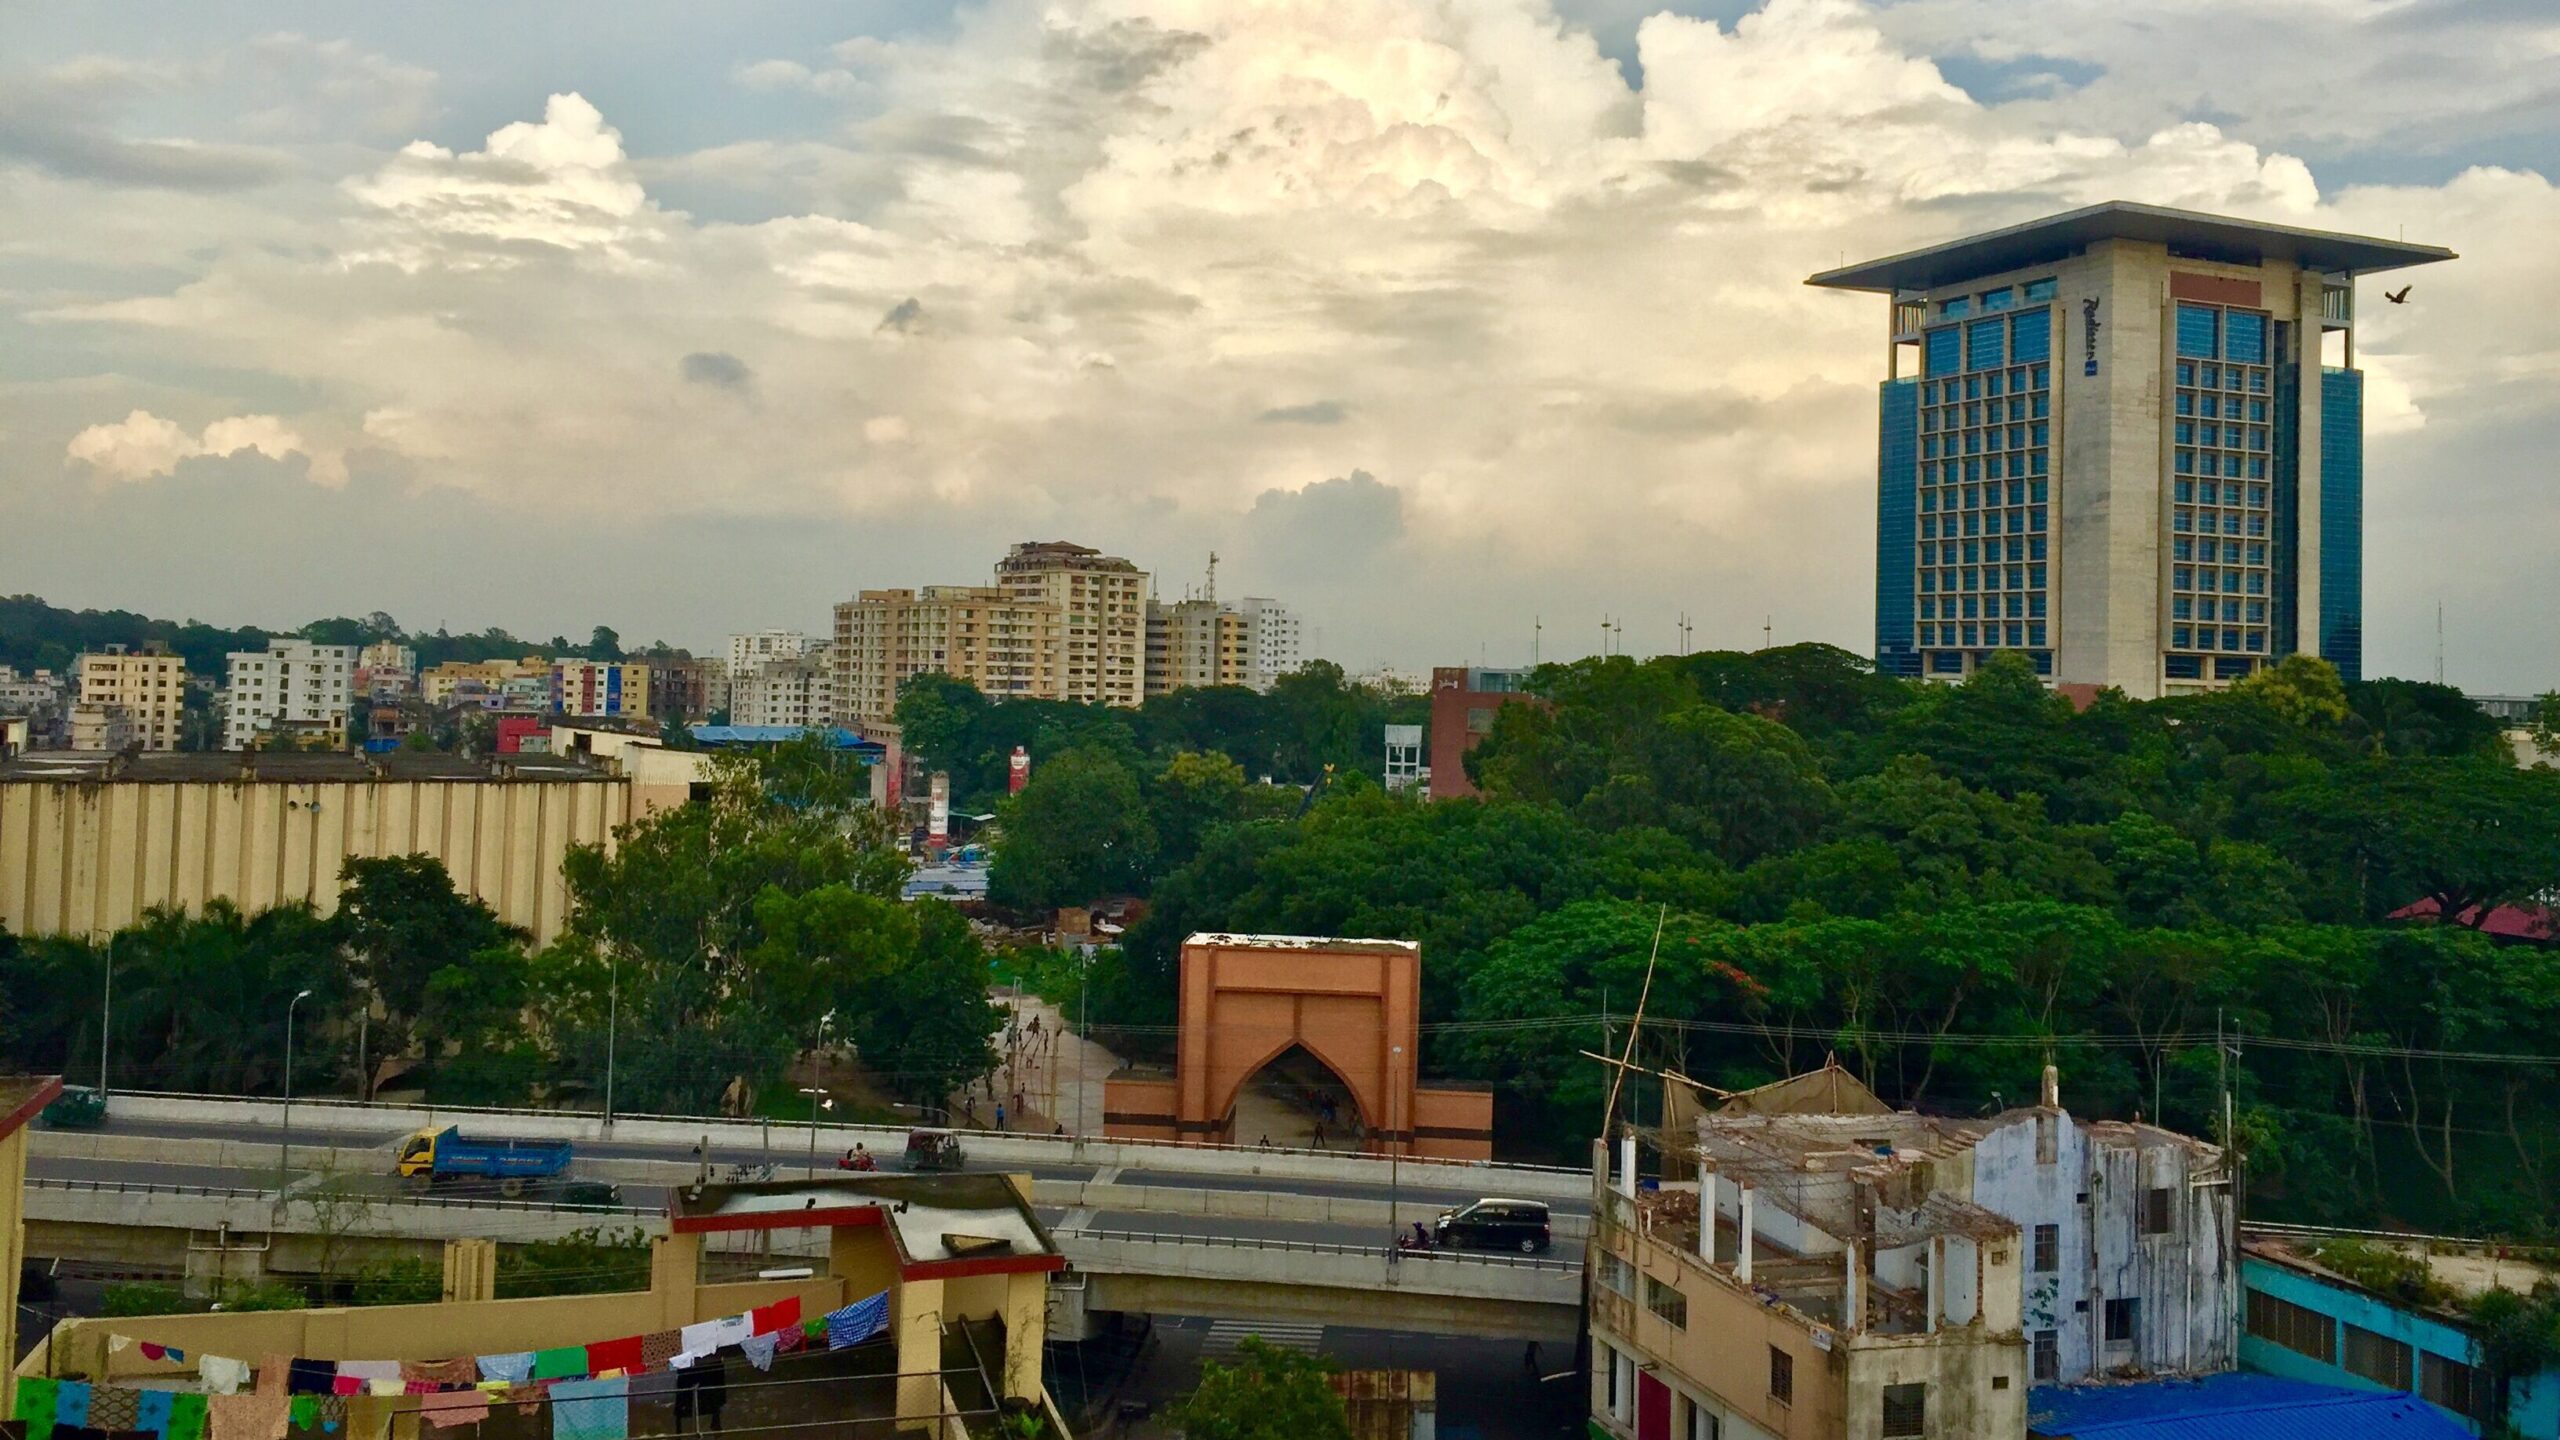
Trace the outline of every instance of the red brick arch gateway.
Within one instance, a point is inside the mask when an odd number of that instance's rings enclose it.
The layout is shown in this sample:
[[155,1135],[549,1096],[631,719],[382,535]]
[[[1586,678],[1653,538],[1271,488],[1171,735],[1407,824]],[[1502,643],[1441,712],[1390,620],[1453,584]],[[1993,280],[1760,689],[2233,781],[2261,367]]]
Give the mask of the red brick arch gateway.
[[1234,1143],[1234,1112],[1241,1088],[1265,1066],[1296,1046],[1330,1069],[1350,1093],[1372,1152],[1460,1159],[1491,1158],[1491,1095],[1487,1092],[1417,1085],[1420,950],[1412,941],[1198,933],[1183,944],[1178,1059],[1172,1079],[1112,1078],[1105,1089],[1105,1135],[1112,1138]]

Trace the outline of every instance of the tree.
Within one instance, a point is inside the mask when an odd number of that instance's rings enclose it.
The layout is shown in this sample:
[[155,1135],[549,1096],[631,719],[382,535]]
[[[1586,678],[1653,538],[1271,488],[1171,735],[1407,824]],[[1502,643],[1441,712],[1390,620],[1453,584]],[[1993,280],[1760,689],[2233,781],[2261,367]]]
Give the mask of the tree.
[[2325,770],[2270,796],[2258,815],[2259,838],[2328,884],[2330,913],[2378,919],[2419,901],[2432,902],[2438,918],[2463,924],[2484,925],[2491,910],[2560,887],[2560,771],[2519,768],[2497,759],[2411,757],[2368,760]]
[[1326,1380],[1331,1368],[1324,1360],[1279,1349],[1248,1335],[1239,1343],[1233,1363],[1205,1362],[1199,1388],[1175,1408],[1175,1417],[1189,1440],[1350,1440],[1351,1432],[1346,1404]]
[[587,652],[592,658],[602,661],[618,661],[624,658],[618,634],[611,626],[597,625],[592,630]]
[[2306,729],[2333,729],[2346,721],[2349,714],[2345,688],[2334,665],[2317,655],[2295,652],[2233,685],[2232,690],[2258,698],[2288,723]]
[[1049,910],[1135,889],[1151,871],[1157,839],[1135,776],[1120,760],[1105,752],[1080,748],[1058,754],[1036,769],[1026,787],[999,807],[999,832],[989,879],[989,898],[998,904],[1025,910]]
[[[374,858],[350,857],[342,864],[340,904],[330,923],[346,952],[350,974],[385,1014],[373,1057],[392,1058],[418,1050],[432,1068],[450,1048],[490,1038],[505,1022],[507,999],[521,1004],[525,990],[518,948],[525,936],[504,924],[484,901],[459,894],[442,862],[425,854]],[[360,1076],[360,1094],[370,1097],[374,1080]]]
[[970,931],[966,918],[939,898],[914,901],[915,939],[910,955],[881,979],[860,1011],[853,1033],[865,1067],[890,1090],[922,1105],[936,1105],[993,1067],[997,1058],[990,1039],[1002,1026],[999,1010],[987,998],[988,960],[984,947]]

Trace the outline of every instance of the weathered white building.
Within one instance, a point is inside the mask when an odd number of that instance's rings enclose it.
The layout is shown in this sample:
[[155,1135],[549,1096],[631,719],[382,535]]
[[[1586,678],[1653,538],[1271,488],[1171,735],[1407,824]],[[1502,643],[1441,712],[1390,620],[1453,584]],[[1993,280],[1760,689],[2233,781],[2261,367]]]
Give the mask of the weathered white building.
[[1970,1121],[1823,1104],[1811,1089],[1700,1117],[1666,1142],[1666,1178],[1652,1191],[1635,1186],[1635,1135],[1598,1159],[1591,1296],[1594,1430],[1607,1435],[1867,1440],[1871,1437],[2024,1437],[2028,1387],[2121,1373],[2174,1374],[2228,1370],[2235,1364],[2238,1282],[2227,1168],[2219,1148],[2153,1126],[2077,1120],[2062,1109],[2051,1069],[2040,1104]]

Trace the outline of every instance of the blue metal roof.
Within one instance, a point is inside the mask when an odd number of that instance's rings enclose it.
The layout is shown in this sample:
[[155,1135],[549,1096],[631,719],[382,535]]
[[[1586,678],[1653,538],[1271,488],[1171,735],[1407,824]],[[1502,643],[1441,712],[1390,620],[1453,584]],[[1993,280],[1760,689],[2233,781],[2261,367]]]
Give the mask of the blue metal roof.
[[2029,1393],[2028,1432],[2050,1440],[2337,1440],[2349,1436],[2396,1440],[2469,1440],[2469,1432],[2436,1408],[2410,1394],[2354,1390],[2256,1374],[2233,1372],[2202,1377],[2133,1383],[2035,1387]]
[[702,725],[689,726],[689,733],[696,742],[708,747],[774,745],[797,739],[809,733],[819,734],[831,748],[864,752],[873,755],[884,753],[885,746],[843,728],[818,728],[778,725]]

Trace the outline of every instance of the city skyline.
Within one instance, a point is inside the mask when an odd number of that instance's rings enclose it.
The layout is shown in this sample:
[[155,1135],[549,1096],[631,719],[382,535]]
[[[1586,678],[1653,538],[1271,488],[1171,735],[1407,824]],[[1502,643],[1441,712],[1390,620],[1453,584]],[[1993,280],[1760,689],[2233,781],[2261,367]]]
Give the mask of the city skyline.
[[2547,534],[2556,503],[2530,480],[2560,413],[2548,397],[2560,322],[2510,299],[2554,283],[2551,103],[2531,64],[2549,22],[2524,10],[2423,5],[2333,17],[2320,76],[2249,64],[2299,23],[2271,2],[2195,11],[2175,64],[2151,28],[2096,4],[2012,15],[1953,0],[1689,5],[1687,15],[1610,1],[1208,9],[1127,3],[892,7],[864,34],[828,6],[764,6],[731,22],[643,6],[613,31],[465,9],[438,23],[301,6],[11,14],[0,22],[0,224],[21,238],[0,277],[0,573],[54,603],[277,625],[384,608],[414,627],[580,633],[597,622],[710,654],[726,634],[776,625],[816,632],[846,594],[975,573],[989,550],[1032,537],[1070,537],[1175,577],[1217,551],[1225,590],[1286,596],[1345,668],[1521,661],[1598,652],[1601,615],[1624,616],[1627,652],[1730,647],[1814,639],[1864,653],[1873,634],[1873,314],[1801,284],[1806,273],[2114,198],[2448,246],[2465,258],[2422,273],[2406,306],[2366,294],[2366,673],[2432,678],[2443,603],[2446,680],[2478,691],[2540,691],[2560,672],[2559,577],[2527,547],[2467,544],[2480,529]]

